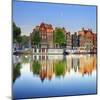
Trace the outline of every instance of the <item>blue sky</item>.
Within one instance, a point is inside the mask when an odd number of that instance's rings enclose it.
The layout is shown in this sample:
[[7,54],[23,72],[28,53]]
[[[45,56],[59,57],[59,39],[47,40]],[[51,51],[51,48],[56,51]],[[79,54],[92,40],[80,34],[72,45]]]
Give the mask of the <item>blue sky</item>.
[[75,32],[79,30],[83,27],[86,28],[91,28],[95,33],[96,31],[96,6],[84,6],[76,5],[60,4],[44,3],[28,2],[19,2],[14,1],[13,4],[13,20],[16,24],[17,26],[21,27],[22,34],[26,35],[30,35],[29,34],[35,26],[41,24],[39,23],[43,22],[54,25],[52,26],[55,27],[65,27],[67,31],[70,31],[71,33]]

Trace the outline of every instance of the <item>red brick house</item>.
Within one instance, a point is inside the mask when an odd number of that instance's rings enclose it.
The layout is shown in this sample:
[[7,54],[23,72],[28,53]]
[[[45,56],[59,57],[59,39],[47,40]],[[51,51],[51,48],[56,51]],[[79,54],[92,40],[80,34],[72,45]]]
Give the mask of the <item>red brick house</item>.
[[39,27],[39,29],[41,40],[41,45],[42,47],[45,43],[45,45],[51,47],[52,49],[53,45],[53,28],[51,24],[41,23]]
[[83,47],[89,49],[87,50],[93,49],[94,44],[96,47],[96,34],[93,33],[91,29],[87,29],[87,30],[83,28],[81,31],[78,31],[78,35],[80,36],[80,47]]

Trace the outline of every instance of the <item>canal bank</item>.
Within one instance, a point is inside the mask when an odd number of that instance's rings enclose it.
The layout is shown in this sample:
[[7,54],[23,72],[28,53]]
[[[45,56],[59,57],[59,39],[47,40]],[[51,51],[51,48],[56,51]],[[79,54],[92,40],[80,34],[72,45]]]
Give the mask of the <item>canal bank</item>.
[[[48,49],[39,48],[35,49],[34,48],[30,49],[24,50],[19,50],[13,51],[13,54],[29,54],[42,55],[46,55],[46,54],[51,55],[55,55],[59,54],[57,55],[66,54],[64,55],[69,54],[96,54],[96,51],[92,51],[88,50],[89,51],[85,50],[75,50],[71,49],[71,50],[60,48],[62,49],[54,49],[56,48]],[[65,53],[64,54],[64,52],[65,52]]]

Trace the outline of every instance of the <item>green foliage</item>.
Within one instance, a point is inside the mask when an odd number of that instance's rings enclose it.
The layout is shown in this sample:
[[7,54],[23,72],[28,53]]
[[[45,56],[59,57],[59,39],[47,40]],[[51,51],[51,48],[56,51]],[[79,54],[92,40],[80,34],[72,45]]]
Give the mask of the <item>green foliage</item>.
[[15,82],[16,78],[17,78],[21,75],[20,74],[21,63],[19,63],[15,66],[14,64],[13,73],[13,82]]
[[20,36],[22,37],[22,41],[21,41],[23,45],[25,45],[29,42],[29,38],[28,37],[24,35],[25,36]]
[[36,45],[38,45],[39,44],[41,40],[40,35],[38,30],[36,30],[31,34],[33,34],[32,38],[32,42]]
[[16,26],[16,25],[13,21],[13,39],[17,41],[17,39],[20,35],[21,34],[21,30],[20,27]]
[[66,43],[66,37],[65,37],[63,29],[59,28],[56,28],[55,32],[54,33],[54,42],[57,43],[61,46],[62,44]]
[[37,60],[33,61],[32,68],[33,66],[33,73],[37,75],[39,74],[41,66],[39,62],[40,61],[35,61]]
[[16,40],[18,43],[22,43],[22,37],[21,36],[17,36],[16,39]]
[[60,76],[64,73],[65,69],[65,62],[63,61],[57,61],[59,62],[55,63],[55,72],[56,76]]

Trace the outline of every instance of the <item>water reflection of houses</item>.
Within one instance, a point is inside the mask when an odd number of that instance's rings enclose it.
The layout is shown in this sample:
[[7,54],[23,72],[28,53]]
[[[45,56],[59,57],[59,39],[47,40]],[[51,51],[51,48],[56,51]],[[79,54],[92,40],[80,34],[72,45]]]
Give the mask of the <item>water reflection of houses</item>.
[[51,60],[52,61],[45,60],[41,60],[40,63],[41,64],[40,77],[42,81],[46,78],[50,80],[51,80],[52,77],[54,72],[53,67],[53,61]]
[[[63,60],[59,59],[54,58],[56,59],[49,59],[51,58],[46,55],[45,56],[43,55],[38,56],[40,57],[36,57],[38,58],[34,60],[38,60],[41,66],[39,73],[39,76],[42,81],[44,81],[46,79],[50,80],[54,77],[52,76],[56,77],[59,76],[63,76],[63,77],[67,74],[65,73],[71,74],[71,71],[75,72],[76,74],[79,73],[81,74],[79,75],[88,75],[86,74],[91,75],[92,73],[92,71],[96,69],[96,57],[95,55],[89,56],[91,55],[84,55],[78,56],[72,55],[65,57],[67,58]],[[62,72],[58,75],[56,74],[56,70],[58,69],[55,69],[56,65],[60,63],[58,62],[62,62],[61,66],[58,66],[64,68],[60,70],[62,70]]]
[[67,72],[70,73],[70,70],[72,66],[72,58],[73,57],[69,56],[66,58],[67,66],[66,64],[67,68]]
[[54,72],[53,67],[53,60],[48,60],[48,56],[46,55],[39,55],[36,60],[36,57],[34,57],[36,61],[38,59],[41,66],[39,76],[42,82],[43,81],[46,79],[47,79],[51,80]]
[[75,72],[77,72],[79,67],[79,58],[72,58],[72,70],[73,68]]
[[[90,57],[89,56],[87,57],[87,56],[85,56],[80,58],[80,66],[78,71],[79,71],[79,73],[81,73],[82,75],[88,74],[88,75],[91,75],[93,70],[95,70],[96,69],[96,56],[93,56],[91,57],[91,56]],[[89,58],[88,57],[89,57]]]

